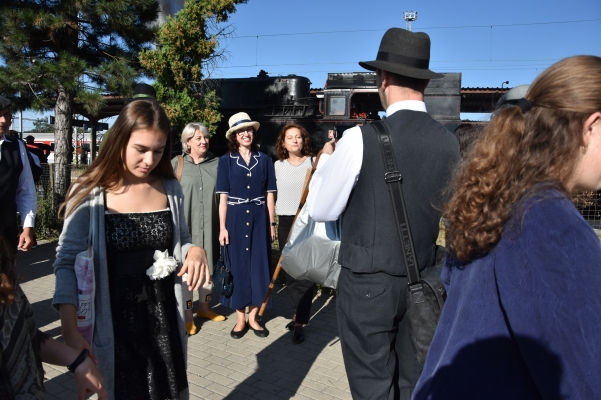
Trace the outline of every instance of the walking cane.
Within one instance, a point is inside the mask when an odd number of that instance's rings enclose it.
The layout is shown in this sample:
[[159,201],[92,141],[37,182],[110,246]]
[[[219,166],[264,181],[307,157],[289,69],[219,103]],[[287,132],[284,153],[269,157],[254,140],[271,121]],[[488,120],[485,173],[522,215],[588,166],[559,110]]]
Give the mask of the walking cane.
[[[298,208],[292,224],[294,227],[294,222],[305,203],[308,195],[309,189],[309,184],[312,177],[316,169],[319,159],[321,155],[322,151],[320,151],[317,155],[314,163],[311,169],[312,170],[308,170],[305,178],[304,187]],[[267,291],[264,300],[258,313],[258,320],[260,321],[263,315],[270,297],[276,281],[280,272],[281,268],[282,255],[280,253],[280,256]],[[283,248],[283,244],[279,243],[281,249]],[[292,229],[291,229],[288,235],[288,239]]]

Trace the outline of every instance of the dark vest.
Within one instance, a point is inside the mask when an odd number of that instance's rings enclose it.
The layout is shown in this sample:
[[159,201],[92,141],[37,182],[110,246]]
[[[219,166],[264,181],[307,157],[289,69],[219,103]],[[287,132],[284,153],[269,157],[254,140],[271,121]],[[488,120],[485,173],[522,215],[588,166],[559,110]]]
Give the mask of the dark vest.
[[19,145],[16,139],[8,139],[5,135],[5,139],[1,146],[0,165],[0,230],[6,235],[9,240],[14,240],[13,236],[17,235],[16,215],[17,211],[16,200],[16,195],[19,178],[23,169],[21,158]]
[[[442,202],[442,190],[449,184],[452,171],[459,159],[459,145],[454,135],[426,113],[401,109],[383,122],[388,126],[398,167],[402,175],[402,187],[418,264],[421,269],[434,264],[435,256],[435,245],[439,229],[440,209]],[[384,166],[379,143],[374,128],[368,125],[361,127],[363,141],[363,160],[357,183],[350,196],[343,218],[343,230],[339,258],[339,264],[357,273],[368,273],[383,272],[394,276],[406,275],[406,270],[388,188],[384,178]]]

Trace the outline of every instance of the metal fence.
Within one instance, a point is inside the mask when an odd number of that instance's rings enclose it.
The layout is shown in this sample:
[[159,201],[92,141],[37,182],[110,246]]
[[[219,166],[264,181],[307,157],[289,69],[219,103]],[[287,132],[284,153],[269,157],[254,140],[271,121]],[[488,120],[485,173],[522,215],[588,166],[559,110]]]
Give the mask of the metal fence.
[[583,192],[585,191],[575,193],[573,200],[576,207],[591,226],[596,229],[601,229],[601,191],[591,192],[593,191]]
[[[55,164],[42,164],[42,168],[43,172],[39,180],[36,184],[36,190],[38,199],[45,199],[54,192],[55,182]],[[68,170],[69,181],[72,182],[85,172],[88,166],[86,165],[75,165],[71,164],[66,166]]]

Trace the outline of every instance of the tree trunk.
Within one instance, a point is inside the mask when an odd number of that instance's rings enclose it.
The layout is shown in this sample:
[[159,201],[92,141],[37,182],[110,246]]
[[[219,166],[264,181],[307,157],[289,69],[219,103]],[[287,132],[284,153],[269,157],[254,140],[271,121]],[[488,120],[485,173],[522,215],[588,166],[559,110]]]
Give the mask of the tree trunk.
[[58,93],[55,109],[55,182],[54,188],[55,202],[57,206],[64,202],[68,188],[71,182],[71,163],[73,158],[72,139],[72,124],[71,124],[73,100],[73,94],[68,92],[63,86],[59,84]]

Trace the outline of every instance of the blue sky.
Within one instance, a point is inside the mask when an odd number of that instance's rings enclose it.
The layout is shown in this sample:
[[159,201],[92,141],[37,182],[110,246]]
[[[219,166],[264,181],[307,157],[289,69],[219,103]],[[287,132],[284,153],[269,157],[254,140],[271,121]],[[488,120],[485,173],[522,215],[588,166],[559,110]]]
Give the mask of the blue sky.
[[[441,72],[462,72],[463,87],[500,87],[502,82],[509,80],[511,86],[531,82],[544,68],[565,57],[578,54],[601,54],[601,0],[550,1],[508,0],[497,2],[471,1],[415,1],[383,0],[368,1],[348,0],[315,0],[293,1],[251,0],[246,5],[240,5],[230,20],[236,35],[226,42],[230,58],[213,75],[224,77],[242,77],[256,75],[261,68],[275,75],[292,73],[309,77],[315,87],[323,87],[328,72],[348,72],[362,70],[356,62],[374,60],[381,37],[386,29],[395,26],[404,28],[403,11],[418,11],[418,20],[413,23],[413,31],[427,32],[432,39],[431,58],[431,69]],[[587,21],[557,24],[549,24],[556,21]]]
[[[309,77],[314,88],[323,87],[328,72],[343,72],[362,71],[356,62],[374,60],[380,40],[385,30],[394,26],[404,28],[403,11],[418,11],[418,19],[413,24],[413,31],[427,32],[432,39],[431,58],[431,69],[438,72],[462,72],[462,87],[500,87],[502,82],[509,81],[509,87],[531,82],[544,69],[560,59],[577,54],[590,54],[601,56],[601,0],[550,1],[532,0],[490,2],[470,0],[447,1],[351,0],[250,0],[247,4],[240,5],[227,23],[235,30],[231,38],[221,41],[228,58],[212,73],[213,77],[231,78],[256,76],[262,68],[273,76],[293,74]],[[26,112],[25,117],[33,118],[41,116]],[[25,130],[32,128],[31,122],[25,121]]]

